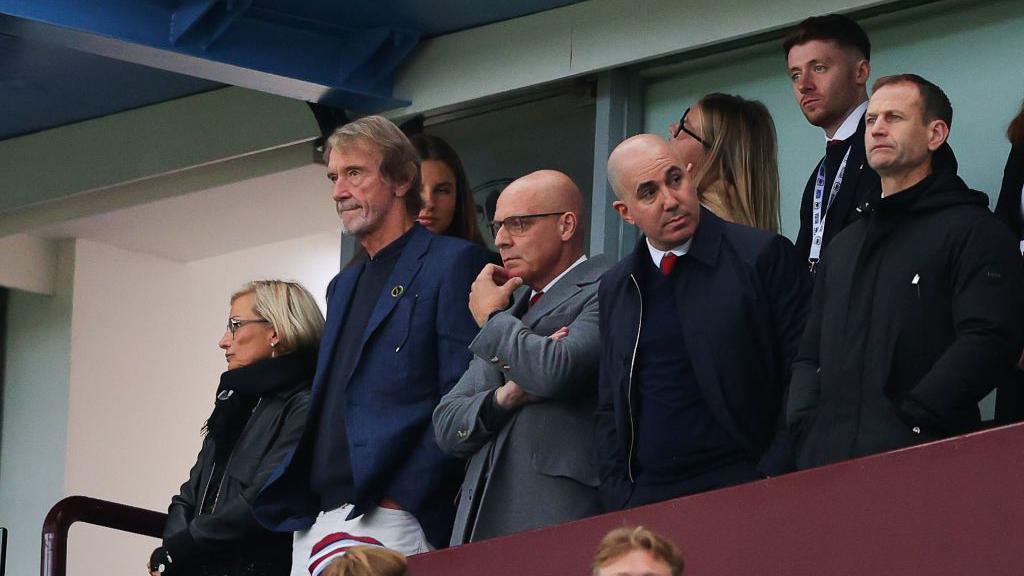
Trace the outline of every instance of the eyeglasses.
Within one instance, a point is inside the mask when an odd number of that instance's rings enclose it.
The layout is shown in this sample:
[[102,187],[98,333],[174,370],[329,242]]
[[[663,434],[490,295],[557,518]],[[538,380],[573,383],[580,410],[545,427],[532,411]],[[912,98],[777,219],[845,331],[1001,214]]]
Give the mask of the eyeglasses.
[[504,226],[506,230],[510,235],[517,236],[524,234],[529,227],[532,219],[551,216],[560,216],[566,212],[554,212],[538,214],[511,216],[502,220],[496,220],[491,222],[490,226],[493,236],[496,237],[499,230]]
[[676,129],[673,134],[673,139],[677,139],[681,132],[685,132],[685,133],[699,142],[706,148],[710,149],[711,148],[710,144],[701,137],[685,126],[685,121],[687,116],[691,109],[692,108],[687,108],[684,112],[679,121]]
[[234,336],[238,329],[248,324],[255,323],[269,323],[269,321],[265,319],[244,319],[228,318],[226,329]]

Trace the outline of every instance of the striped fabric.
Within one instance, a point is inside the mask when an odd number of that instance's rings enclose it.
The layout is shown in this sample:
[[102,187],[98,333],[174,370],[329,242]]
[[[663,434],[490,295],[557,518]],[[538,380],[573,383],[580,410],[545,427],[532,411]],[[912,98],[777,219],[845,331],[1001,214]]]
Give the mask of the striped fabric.
[[309,558],[308,569],[311,576],[319,576],[333,560],[344,554],[349,548],[357,546],[374,546],[385,547],[380,541],[370,537],[352,535],[346,532],[336,532],[327,535],[313,546]]

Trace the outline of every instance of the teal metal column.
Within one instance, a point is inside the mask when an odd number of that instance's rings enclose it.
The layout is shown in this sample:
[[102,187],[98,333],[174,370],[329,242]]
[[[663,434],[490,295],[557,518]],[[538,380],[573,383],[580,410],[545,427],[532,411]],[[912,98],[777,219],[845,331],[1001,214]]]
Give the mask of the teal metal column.
[[607,159],[613,148],[626,138],[641,132],[643,102],[641,80],[635,72],[620,69],[603,72],[598,78],[596,102],[594,164],[591,216],[590,250],[593,255],[603,253],[617,260],[630,250],[638,237],[637,228],[623,222],[611,205],[615,198],[607,178]]

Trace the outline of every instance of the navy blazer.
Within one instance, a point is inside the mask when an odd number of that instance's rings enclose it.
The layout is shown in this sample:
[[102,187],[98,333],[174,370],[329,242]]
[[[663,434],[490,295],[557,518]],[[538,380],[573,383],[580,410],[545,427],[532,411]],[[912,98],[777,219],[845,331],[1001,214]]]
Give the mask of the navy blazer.
[[[776,234],[723,221],[703,207],[689,253],[684,258],[690,260],[675,285],[676,304],[697,383],[706,402],[720,425],[744,448],[763,474],[775,475],[792,469],[792,454],[784,419],[785,397],[792,364],[806,320],[811,288],[808,271],[789,240]],[[602,277],[599,292],[600,331],[604,338],[599,368],[598,445],[600,453],[602,499],[606,510],[621,509],[631,494],[636,389],[631,379],[641,317],[640,270],[650,259],[645,237],[640,239],[635,250]]]
[[[370,317],[345,396],[345,418],[355,490],[353,517],[365,512],[388,496],[416,517],[432,545],[443,548],[448,542],[454,515],[454,503],[463,470],[460,461],[444,455],[436,445],[430,416],[441,397],[450,390],[467,368],[471,355],[468,346],[478,330],[467,307],[470,285],[488,260],[482,248],[461,239],[434,235],[416,224]],[[296,531],[310,528],[321,508],[320,497],[309,488],[315,437],[330,376],[340,331],[359,276],[365,264],[361,262],[340,272],[329,285],[327,317],[313,384],[309,417],[297,448],[288,455],[257,497],[253,510],[262,525],[274,531]]]

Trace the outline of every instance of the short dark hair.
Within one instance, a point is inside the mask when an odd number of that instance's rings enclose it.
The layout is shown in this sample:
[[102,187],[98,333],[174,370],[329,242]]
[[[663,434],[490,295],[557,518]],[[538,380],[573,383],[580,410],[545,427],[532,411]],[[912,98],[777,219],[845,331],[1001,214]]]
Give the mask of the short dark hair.
[[809,17],[801,22],[787,34],[782,45],[786,57],[794,46],[801,45],[814,40],[831,41],[842,47],[855,49],[860,52],[864,59],[870,61],[870,54],[871,50],[870,41],[866,33],[857,22],[846,16],[839,14],[828,14],[828,15]]
[[941,120],[946,123],[947,127],[951,127],[953,114],[951,103],[943,90],[933,83],[916,74],[899,74],[882,77],[876,80],[872,88],[872,93],[885,86],[896,84],[907,83],[915,85],[918,89],[921,96],[924,123],[930,122],[934,120]]

